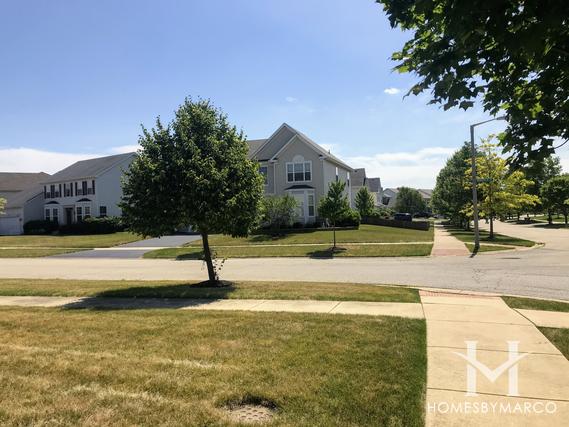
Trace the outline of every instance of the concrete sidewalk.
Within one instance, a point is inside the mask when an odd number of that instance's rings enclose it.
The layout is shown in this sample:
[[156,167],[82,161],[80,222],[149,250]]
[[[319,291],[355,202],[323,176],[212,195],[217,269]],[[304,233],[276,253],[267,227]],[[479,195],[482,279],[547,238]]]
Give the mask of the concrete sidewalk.
[[[428,362],[426,416],[426,426],[562,426],[569,418],[569,362],[528,319],[509,307],[499,297],[489,297],[449,294],[421,291],[421,298],[427,323],[427,346]],[[508,352],[508,342],[519,342],[519,354],[528,353],[516,364],[518,372],[518,395],[508,395],[513,380],[508,366],[503,365],[513,354]],[[467,357],[467,342],[475,342],[474,358],[483,365],[470,369],[474,377],[476,396],[467,396],[468,363],[463,357]],[[482,372],[486,366],[488,375],[493,372],[497,377],[494,382],[488,380]],[[482,408],[486,405],[486,413]]]
[[53,297],[31,296],[2,296],[0,300],[0,306],[40,307],[76,309],[92,308],[97,309],[172,309],[195,310],[233,310],[274,312],[317,313],[346,314],[380,316],[394,316],[412,318],[424,318],[422,304],[414,303],[370,302],[352,301],[285,300],[241,299],[227,299],[209,300],[205,299],[127,298],[83,297]]
[[453,236],[440,224],[434,224],[434,244],[430,255],[438,257],[443,256],[462,256],[466,257],[470,255],[470,253],[465,244]]

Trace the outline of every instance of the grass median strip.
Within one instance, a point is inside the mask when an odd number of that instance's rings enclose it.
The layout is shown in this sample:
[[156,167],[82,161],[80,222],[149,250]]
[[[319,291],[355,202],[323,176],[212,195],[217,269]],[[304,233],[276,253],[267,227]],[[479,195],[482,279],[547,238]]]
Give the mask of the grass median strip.
[[539,330],[554,344],[565,357],[569,360],[569,329],[563,328],[552,328],[540,327]]
[[0,422],[4,425],[28,425],[48,422],[59,425],[95,424],[132,425],[230,425],[227,408],[229,402],[270,402],[275,409],[272,425],[287,426],[403,425],[408,426],[423,426],[424,397],[426,382],[426,331],[424,320],[282,313],[143,311],[63,311],[51,309],[11,309],[0,309],[0,356],[2,360],[2,381],[0,385]]
[[379,286],[366,284],[353,284],[306,282],[237,282],[228,287],[213,288],[200,286],[193,282],[161,281],[106,281],[60,280],[0,279],[0,296],[88,296],[158,298],[192,298],[215,299],[280,299],[353,301],[388,302],[406,302],[415,303],[420,302],[417,290],[404,287]]
[[565,312],[569,312],[569,303],[557,301],[542,300],[529,298],[508,296],[503,296],[502,298],[507,305],[512,308],[517,309],[539,310],[550,311]]
[[[490,239],[489,232],[480,229],[480,243],[489,243],[499,245],[531,247],[537,243],[532,241],[513,237],[494,233],[494,238]],[[474,243],[474,232],[447,226],[446,229],[449,233],[458,239],[466,243]]]
[[[481,244],[479,248],[478,252],[491,252],[509,250],[515,249],[516,248],[512,246],[494,245],[489,245]],[[465,245],[470,252],[474,252],[474,244],[472,243],[465,243]]]
[[76,252],[83,249],[71,248],[40,248],[29,247],[25,248],[4,248],[0,249],[0,258],[29,258],[42,257],[63,254],[67,253]]
[[117,232],[117,233],[93,235],[70,235],[56,236],[34,235],[6,236],[0,236],[0,248],[14,247],[23,248],[31,248],[35,247],[44,248],[92,248],[109,247],[132,242],[142,239],[138,235],[128,232]]
[[[305,245],[297,246],[280,246],[275,245],[265,246],[254,245],[234,247],[228,246],[214,247],[218,257],[225,258],[284,257],[304,257],[323,258],[346,257],[387,257],[428,256],[432,248],[432,243],[412,244],[374,245],[340,245],[339,249],[333,252],[330,247],[319,245],[309,246]],[[152,259],[161,258],[182,260],[203,259],[203,253],[201,247],[189,247],[160,249],[146,253],[142,257]]]

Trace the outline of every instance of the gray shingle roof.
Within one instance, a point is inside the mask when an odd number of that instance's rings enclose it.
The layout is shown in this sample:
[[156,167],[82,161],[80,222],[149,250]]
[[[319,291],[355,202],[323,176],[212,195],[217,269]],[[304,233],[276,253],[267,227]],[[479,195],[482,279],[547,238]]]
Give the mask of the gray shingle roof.
[[6,209],[17,208],[23,207],[26,202],[30,200],[39,195],[43,195],[43,187],[38,185],[33,185],[33,186],[25,190],[19,192],[12,196],[7,197]]
[[21,191],[27,189],[32,186],[47,179],[50,175],[46,173],[42,172],[36,173],[22,173],[0,172],[0,191]]
[[249,149],[248,156],[249,154],[249,158],[251,158],[254,152],[264,144],[267,140],[268,139],[257,139],[255,140],[248,140],[246,141],[248,145]]
[[379,177],[375,177],[377,178],[367,178],[367,184],[368,188],[371,192],[378,193],[381,191],[381,182]]
[[358,168],[353,170],[354,171],[350,174],[351,182],[352,186],[364,186],[366,182],[366,175],[365,168]]
[[51,176],[49,179],[42,181],[44,184],[57,182],[77,180],[83,178],[92,178],[98,176],[115,165],[120,163],[135,155],[134,152],[102,157],[79,161]]

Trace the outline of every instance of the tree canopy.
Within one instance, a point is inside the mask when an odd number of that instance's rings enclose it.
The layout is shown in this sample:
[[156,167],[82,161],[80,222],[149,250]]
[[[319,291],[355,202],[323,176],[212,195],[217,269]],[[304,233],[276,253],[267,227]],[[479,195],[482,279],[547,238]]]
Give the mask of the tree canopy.
[[[496,146],[490,143],[491,136],[488,140],[484,140],[478,152],[477,161],[478,188],[480,193],[479,202],[480,214],[490,220],[490,238],[494,238],[493,229],[493,221],[496,216],[516,212],[533,205],[539,201],[538,197],[527,192],[532,182],[526,179],[524,174],[520,169],[510,173],[507,162],[496,153]],[[471,188],[472,183],[468,179],[471,175],[470,167],[465,174],[467,188]]]
[[362,186],[356,194],[355,201],[356,208],[359,212],[362,217],[368,216],[372,214],[375,206],[374,200],[373,196],[366,186]]
[[208,234],[219,233],[235,236],[246,236],[257,223],[263,190],[263,179],[258,170],[258,165],[248,159],[248,148],[242,133],[229,123],[226,115],[208,100],[193,101],[187,98],[176,112],[173,121],[165,126],[158,117],[155,127],[150,130],[144,129],[139,141],[141,147],[125,176],[123,184],[123,200],[121,204],[124,218],[130,229],[146,236],[159,236],[170,233],[179,227],[191,225],[201,234],[204,250],[204,259],[208,268],[209,281],[216,282],[217,278],[208,241]]
[[396,197],[395,208],[396,212],[400,212],[414,214],[427,211],[427,207],[426,203],[418,190],[407,187],[400,187]]
[[472,193],[468,190],[467,185],[468,178],[465,174],[469,167],[468,162],[470,158],[470,149],[467,143],[466,143],[450,157],[445,165],[438,174],[431,201],[434,210],[438,213],[446,216],[459,225],[468,224],[468,219],[463,210],[464,206],[468,204],[472,199]]
[[263,221],[275,231],[284,228],[292,226],[297,215],[296,209],[298,204],[295,198],[288,194],[283,195],[285,196],[272,196],[263,198],[262,213]]
[[391,56],[397,62],[396,71],[416,73],[419,80],[408,92],[416,95],[430,89],[432,96],[430,103],[442,105],[445,110],[454,107],[469,109],[480,99],[485,110],[493,116],[504,111],[508,114],[508,129],[499,139],[505,150],[511,152],[516,163],[521,165],[531,158],[542,158],[552,154],[556,139],[569,140],[569,9],[565,0],[375,0],[382,4],[392,26],[412,31],[412,36],[399,51]]
[[559,210],[564,216],[566,226],[568,222],[569,206],[569,174],[565,174],[559,176],[553,177],[546,182],[544,184],[541,189],[542,202],[544,206],[549,212],[549,221],[551,225],[551,210]]

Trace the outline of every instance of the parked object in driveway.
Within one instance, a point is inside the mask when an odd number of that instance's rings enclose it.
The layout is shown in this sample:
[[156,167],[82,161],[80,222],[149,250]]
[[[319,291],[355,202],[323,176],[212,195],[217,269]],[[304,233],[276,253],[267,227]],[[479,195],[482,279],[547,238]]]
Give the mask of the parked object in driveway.
[[395,220],[400,221],[412,221],[412,215],[409,213],[395,213],[394,218]]

